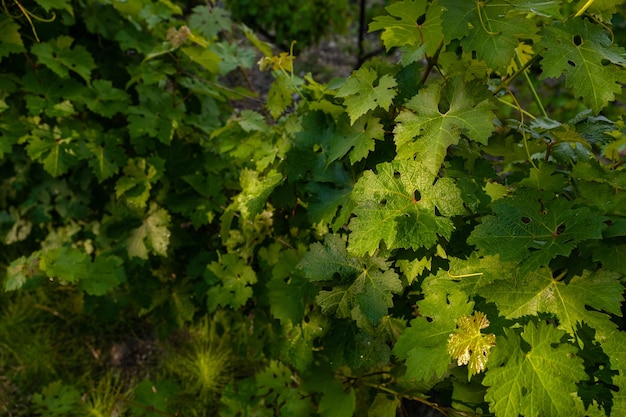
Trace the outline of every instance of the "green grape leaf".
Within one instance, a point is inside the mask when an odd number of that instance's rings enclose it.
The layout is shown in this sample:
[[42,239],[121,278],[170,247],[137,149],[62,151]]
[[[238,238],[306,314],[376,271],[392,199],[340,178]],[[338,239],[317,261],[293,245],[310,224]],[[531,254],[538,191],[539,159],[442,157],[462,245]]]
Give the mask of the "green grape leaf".
[[39,266],[40,258],[39,260],[40,252],[36,251],[28,257],[22,256],[11,262],[7,269],[7,275],[4,287],[4,291],[13,291],[22,288],[28,281],[28,280],[40,275]]
[[434,377],[441,377],[447,370],[451,360],[447,351],[448,339],[455,331],[457,327],[456,321],[459,317],[472,315],[474,302],[468,300],[467,294],[457,290],[447,291],[428,291],[423,299],[417,303],[419,316],[411,321],[410,325],[399,338],[393,349],[393,353],[400,359],[406,360],[406,377],[418,380],[429,380]]
[[159,158],[152,158],[148,160],[141,158],[129,159],[127,164],[123,170],[124,175],[118,179],[115,185],[115,192],[117,199],[124,195],[127,201],[133,206],[140,208],[144,208],[147,203],[153,183],[157,181],[162,176],[164,161]]
[[355,278],[361,270],[361,266],[357,258],[348,255],[345,242],[340,236],[329,234],[324,237],[324,244],[318,243],[313,243],[298,265],[298,268],[302,270],[305,276],[308,280],[313,282],[320,281],[331,281],[337,276],[346,279]]
[[519,274],[511,279],[497,281],[490,285],[482,288],[478,293],[487,300],[496,303],[501,314],[508,318],[517,318],[527,315],[536,315],[541,312],[554,314],[559,319],[559,327],[574,336],[578,323],[585,323],[596,330],[596,340],[601,342],[616,330],[607,313],[621,317],[622,293],[624,289],[619,279],[620,275],[615,272],[602,270],[595,272],[586,271],[580,276],[575,276],[567,284],[554,279],[550,270],[545,268],[523,275]]
[[256,374],[255,378],[258,389],[257,396],[263,399],[264,406],[272,409],[282,416],[304,416],[310,413],[311,404],[309,398],[303,394],[293,382],[294,378],[293,371],[281,362],[271,360],[268,366],[263,370]]
[[0,15],[0,33],[3,35],[0,43],[0,60],[12,53],[19,53],[25,51],[23,41],[19,32],[19,26],[13,19],[8,16],[3,14],[4,15]]
[[111,81],[107,80],[94,80],[91,86],[90,96],[84,98],[85,103],[90,110],[104,117],[110,117],[118,113],[124,113],[126,110],[130,102],[130,96],[123,90],[113,87]]
[[479,257],[476,252],[473,252],[468,259],[461,259],[453,257],[449,257],[450,266],[446,274],[441,273],[437,275],[437,279],[442,279],[455,281],[457,286],[466,293],[471,296],[478,294],[481,288],[498,280],[505,280],[510,279],[512,275],[511,271],[515,271],[517,264],[510,262],[506,263],[500,261],[499,255],[490,255],[483,257]]
[[36,3],[47,11],[49,11],[52,9],[61,9],[69,11],[73,16],[72,9],[71,0],[35,0]]
[[594,250],[593,255],[593,260],[601,262],[604,269],[615,271],[626,277],[626,243],[621,245],[610,245],[602,246]]
[[[323,334],[328,325],[327,318],[318,312],[307,314],[303,322],[299,324],[293,324],[290,322],[285,322],[282,327],[283,333],[280,339],[280,356],[282,360],[301,372],[305,372],[309,367],[313,361],[314,348],[316,342]],[[281,299],[281,303],[286,302]],[[294,297],[293,293],[290,297]]]
[[268,298],[272,315],[283,323],[288,322],[295,324],[301,322],[304,316],[305,312],[306,303],[313,300],[318,291],[316,287],[300,273],[296,269],[301,258],[300,254],[296,251],[291,249],[280,252],[280,262],[275,263],[272,268],[272,279],[267,283],[268,293]]
[[602,343],[602,349],[609,358],[611,365],[611,369],[619,372],[612,379],[613,384],[619,388],[617,392],[612,392],[613,396],[612,398],[613,404],[611,416],[615,416],[626,415],[626,333],[622,331],[616,331]]
[[79,281],[78,288],[90,295],[100,296],[109,293],[120,284],[126,281],[126,275],[123,266],[123,260],[116,256],[101,255],[96,257],[94,262],[89,267],[89,273]]
[[200,35],[208,39],[212,39],[218,35],[220,31],[228,31],[232,24],[230,18],[230,14],[225,8],[219,7],[214,7],[207,5],[200,5],[192,8],[192,13],[189,17],[189,27],[195,32],[197,31]]
[[90,257],[82,251],[71,247],[64,246],[52,249],[44,252],[40,260],[39,265],[40,270],[44,271],[49,278],[58,280],[63,283],[75,283],[89,276],[91,261]]
[[81,45],[72,46],[74,39],[68,36],[59,36],[58,38],[45,42],[34,44],[31,48],[31,52],[38,57],[39,61],[45,65],[62,78],[69,78],[69,72],[70,70],[81,76],[88,84],[90,81],[91,71],[97,67],[90,53]]
[[243,169],[240,176],[240,183],[243,191],[235,197],[232,205],[240,212],[243,219],[251,219],[262,211],[269,196],[276,187],[281,184],[284,178],[281,173],[271,169],[265,176],[260,178],[258,172],[247,169]]
[[576,356],[577,349],[572,345],[561,343],[564,332],[542,322],[537,326],[530,324],[525,326],[521,338],[525,343],[525,347],[514,330],[504,329],[505,336],[499,336],[496,341],[496,346],[493,350],[483,384],[488,387],[485,398],[490,404],[490,410],[500,417],[536,416],[555,417],[569,415],[577,406],[582,401],[573,394],[577,391],[576,383],[587,378],[582,359]]
[[[144,379],[133,388],[133,403],[129,405],[134,415],[142,417],[152,417],[156,415],[150,410],[158,410],[162,412],[172,411],[174,401],[179,389],[177,385],[171,381],[167,380],[159,381],[154,382],[148,379]],[[133,404],[141,405],[135,407]]]
[[142,225],[132,230],[126,242],[127,250],[129,257],[138,257],[142,259],[148,259],[148,251],[161,256],[166,256],[170,238],[170,233],[169,229],[170,221],[170,216],[166,210],[160,207],[155,203],[151,203],[147,215],[143,220]]
[[[443,87],[438,84],[431,84],[406,103],[407,110],[403,110],[396,118],[397,125],[394,129],[398,157],[406,159],[414,157],[422,162],[432,175],[437,175],[449,147],[458,143],[462,135],[472,140],[486,145],[487,141],[494,129],[495,114],[491,111],[493,107],[484,91],[476,85],[470,85],[463,83],[460,79],[456,79],[449,84]],[[447,106],[447,110],[443,111],[441,106]]]
[[523,10],[515,10],[508,2],[490,3],[486,7],[484,3],[470,2],[456,2],[452,0],[441,0],[441,4],[445,9],[442,15],[442,25],[445,38],[448,43],[454,39],[461,39],[461,44],[467,53],[475,52],[477,58],[484,60],[489,68],[494,69],[502,73],[506,73],[507,68],[515,56],[515,50],[518,46],[521,39],[536,39],[537,25],[528,24],[527,13]]
[[[369,32],[382,30],[381,38],[388,52],[391,48],[407,46],[417,47],[427,54],[434,55],[443,39],[440,14],[442,10],[437,1],[432,2],[426,11],[427,3],[416,0],[403,0],[392,4],[385,9],[390,16],[376,16],[369,25]],[[417,23],[424,14],[425,18],[423,23]]]
[[66,173],[67,171],[78,163],[78,159],[76,155],[78,146],[70,137],[64,137],[63,132],[56,129],[51,133],[38,130],[33,131],[33,135],[29,137],[28,144],[26,148],[28,154],[32,159],[42,163],[45,170],[54,177],[58,177]]
[[468,378],[485,370],[488,361],[490,350],[495,344],[496,338],[495,334],[482,334],[480,330],[489,327],[489,322],[486,316],[481,311],[477,311],[471,316],[462,316],[457,319],[457,328],[454,333],[450,334],[448,341],[447,350],[451,357],[457,360],[457,365],[468,365]]
[[36,413],[43,416],[52,417],[60,417],[69,415],[81,405],[81,396],[78,390],[74,386],[64,384],[60,381],[55,381],[45,386],[40,393],[34,394],[32,399]]
[[463,213],[464,209],[459,191],[451,178],[434,179],[421,164],[413,161],[396,161],[377,165],[375,173],[367,170],[354,187],[352,197],[357,205],[353,212],[356,216],[349,222],[349,227],[352,232],[349,239],[349,250],[358,256],[378,250],[381,239],[388,249],[432,247],[437,241],[439,235],[448,239],[455,227],[449,217]]
[[395,88],[397,84],[395,80],[391,75],[386,74],[379,78],[375,70],[366,68],[362,68],[353,72],[350,76],[337,91],[336,97],[344,98],[344,103],[352,125],[363,115],[369,111],[380,107],[385,110],[388,110],[397,92]]
[[231,306],[234,310],[244,305],[253,293],[251,285],[257,282],[257,277],[255,271],[242,260],[241,258],[234,254],[225,254],[220,256],[219,261],[215,261],[208,265],[204,276],[206,281],[211,287],[207,292],[207,303],[209,311],[213,312],[220,306],[224,307]]
[[382,393],[378,393],[374,399],[368,411],[368,417],[396,417],[400,404],[400,400],[397,396],[390,397],[389,395]]
[[622,86],[626,81],[626,51],[613,43],[604,29],[599,25],[592,25],[587,21],[580,18],[569,19],[564,23],[557,22],[543,28],[540,45],[546,48],[541,63],[543,78],[558,78],[565,74],[566,86],[572,89],[576,97],[581,97],[585,103],[597,114],[622,91]]
[[327,167],[333,162],[343,157],[349,153],[349,160],[352,165],[361,160],[367,157],[370,152],[374,150],[375,146],[375,140],[384,140],[384,129],[378,118],[370,117],[364,118],[360,118],[357,123],[352,126],[348,124],[347,118],[341,118],[337,128],[336,135],[330,142],[326,156],[326,165]]
[[272,84],[268,93],[267,102],[267,108],[274,119],[277,119],[287,108],[292,103],[294,91],[291,78],[285,74],[281,73],[277,73],[275,81]]
[[532,191],[521,191],[515,197],[497,200],[493,205],[494,216],[485,216],[482,223],[476,227],[468,239],[468,243],[474,244],[486,254],[499,254],[502,261],[518,262],[522,274],[546,265],[558,255],[567,256],[582,241],[589,239],[601,239],[606,219],[591,212],[587,207],[573,209],[573,202],[560,198],[544,201],[539,194]]
[[354,389],[350,388],[346,390],[340,382],[336,380],[333,380],[323,386],[323,395],[319,405],[318,413],[322,417],[350,417],[354,415],[356,404],[356,394]]
[[340,318],[353,318],[360,327],[367,327],[371,324],[376,325],[387,313],[389,308],[393,307],[392,294],[402,291],[402,284],[397,274],[392,270],[381,271],[372,265],[361,272],[351,284],[334,286],[331,290],[321,290],[316,299],[324,314],[333,314]]
[[101,134],[102,142],[98,143],[91,142],[86,144],[93,157],[88,160],[88,163],[100,183],[116,174],[127,159],[118,139]]

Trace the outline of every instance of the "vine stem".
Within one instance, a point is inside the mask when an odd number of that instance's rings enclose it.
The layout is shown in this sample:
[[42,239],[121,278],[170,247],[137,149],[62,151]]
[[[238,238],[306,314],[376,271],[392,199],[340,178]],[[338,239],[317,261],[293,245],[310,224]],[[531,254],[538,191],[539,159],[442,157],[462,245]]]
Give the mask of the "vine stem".
[[[534,86],[529,76],[527,70],[527,66],[523,70],[523,74],[527,83],[536,102],[541,112],[544,117],[548,117],[548,115]],[[516,54],[516,60],[518,61],[519,65],[523,67],[521,59],[519,53],[516,48],[515,52]]]
[[364,383],[364,385],[378,390],[394,396],[396,397],[400,397],[416,401],[426,405],[436,410],[444,416],[446,417],[450,417],[448,410],[442,407],[435,403],[420,397],[411,395],[403,394],[391,389],[377,384],[369,383]]

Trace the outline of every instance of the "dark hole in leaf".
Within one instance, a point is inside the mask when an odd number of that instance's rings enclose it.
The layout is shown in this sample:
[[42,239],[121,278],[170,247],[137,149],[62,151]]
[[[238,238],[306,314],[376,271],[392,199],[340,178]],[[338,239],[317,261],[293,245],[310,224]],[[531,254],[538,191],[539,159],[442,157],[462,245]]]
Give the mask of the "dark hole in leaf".
[[610,65],[611,62],[607,59],[602,59],[601,61],[601,65],[603,66],[607,66]]
[[384,199],[379,202],[379,206],[382,208],[386,207],[387,203],[387,201],[388,200]]
[[569,60],[567,62],[570,66],[575,67],[576,67],[576,65],[573,61]]
[[531,218],[524,216],[522,216],[521,219],[522,223],[527,224],[529,224],[532,220]]
[[521,392],[522,396],[526,396],[528,392],[528,391],[526,387],[521,387]]
[[290,277],[285,277],[283,280],[283,282],[288,284],[290,280]]
[[573,38],[573,43],[577,46],[578,46],[582,45],[583,41],[581,37],[579,35],[575,35]]
[[442,217],[442,215],[440,211],[436,205],[435,208],[435,216],[438,217]]
[[432,321],[433,323],[433,319],[429,317],[426,317],[427,322],[431,323]]
[[564,224],[560,224],[552,234],[554,235],[552,236],[558,236],[565,232],[566,227]]
[[401,175],[399,171],[394,171],[394,175],[393,173],[395,179],[399,179]]
[[323,286],[322,289],[324,291],[332,291],[332,287],[328,286]]
[[418,17],[416,21],[417,25],[421,25],[425,22],[426,18],[426,16],[427,15],[423,14],[422,15]]
[[413,202],[419,202],[421,199],[421,192],[420,194],[419,190],[414,190],[413,195]]
[[305,323],[309,323],[310,321],[310,319],[308,315],[305,315],[303,320],[304,320]]

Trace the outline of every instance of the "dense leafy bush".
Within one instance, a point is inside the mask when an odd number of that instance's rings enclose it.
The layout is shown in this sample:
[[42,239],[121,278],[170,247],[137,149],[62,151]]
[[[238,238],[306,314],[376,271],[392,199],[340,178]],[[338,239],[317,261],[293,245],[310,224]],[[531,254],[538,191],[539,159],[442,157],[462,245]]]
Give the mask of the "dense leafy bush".
[[297,49],[317,43],[323,36],[333,33],[340,33],[346,30],[349,21],[350,13],[347,0],[285,0],[278,2],[267,0],[227,0],[226,4],[232,13],[234,19],[241,21],[253,28],[259,30],[273,38],[279,44],[288,47],[292,41],[297,41]]
[[[325,84],[294,74],[292,53],[275,54],[248,29],[234,25],[224,8],[204,4],[188,10],[168,0],[37,1],[32,3],[7,1],[0,17],[0,202],[1,260],[5,265],[0,338],[0,410],[11,415],[128,415],[393,416],[421,403],[445,415],[545,416],[626,415],[626,325],[622,317],[626,251],[623,90],[626,79],[626,52],[610,29],[624,23],[620,1],[573,3],[557,1],[475,2],[408,0],[394,2],[368,26],[397,58],[373,59],[348,77]],[[237,71],[247,76],[257,63],[275,76],[265,103],[251,88],[231,84]]]

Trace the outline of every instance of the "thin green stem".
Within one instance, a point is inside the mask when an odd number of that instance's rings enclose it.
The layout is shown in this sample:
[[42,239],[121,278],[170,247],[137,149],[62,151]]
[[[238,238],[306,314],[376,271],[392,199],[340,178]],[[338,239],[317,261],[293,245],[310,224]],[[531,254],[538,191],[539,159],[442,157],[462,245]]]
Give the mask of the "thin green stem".
[[[526,68],[524,68],[523,73],[524,76],[533,96],[541,112],[544,117],[548,117],[548,115],[534,86],[527,72]],[[518,52],[516,49],[516,58],[520,66],[522,66],[522,62]]]

